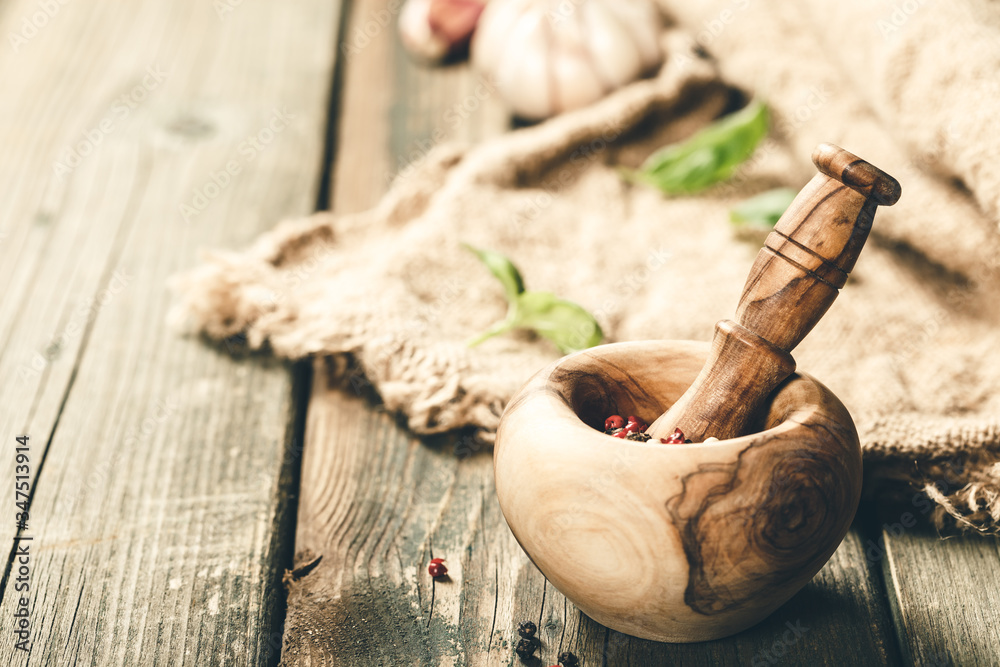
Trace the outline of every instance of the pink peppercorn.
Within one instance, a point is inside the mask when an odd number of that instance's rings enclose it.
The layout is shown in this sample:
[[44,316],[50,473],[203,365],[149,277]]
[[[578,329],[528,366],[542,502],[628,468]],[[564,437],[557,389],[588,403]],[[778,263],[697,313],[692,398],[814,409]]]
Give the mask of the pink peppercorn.
[[441,558],[433,558],[428,566],[428,573],[434,578],[439,578],[447,575],[448,571]]

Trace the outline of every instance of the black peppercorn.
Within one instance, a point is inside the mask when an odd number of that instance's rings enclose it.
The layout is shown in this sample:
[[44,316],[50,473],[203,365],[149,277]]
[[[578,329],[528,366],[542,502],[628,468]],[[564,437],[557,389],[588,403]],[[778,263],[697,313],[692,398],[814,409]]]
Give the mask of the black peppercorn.
[[578,658],[571,652],[567,651],[559,654],[557,658],[558,662],[565,667],[578,667],[579,663]]
[[634,441],[645,442],[650,440],[651,436],[644,432],[633,432],[626,435],[625,439]]
[[535,636],[537,632],[537,627],[532,621],[526,621],[519,624],[517,631],[520,636],[526,638],[531,638]]
[[515,649],[515,652],[522,661],[526,661],[534,657],[534,654],[539,644],[538,640],[534,638],[522,638],[518,643]]

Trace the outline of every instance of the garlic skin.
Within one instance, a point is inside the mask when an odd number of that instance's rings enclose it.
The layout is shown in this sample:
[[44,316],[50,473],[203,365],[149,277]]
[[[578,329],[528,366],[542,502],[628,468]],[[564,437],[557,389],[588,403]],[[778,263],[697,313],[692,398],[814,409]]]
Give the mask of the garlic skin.
[[437,63],[449,57],[464,54],[487,0],[406,0],[399,17],[398,30],[402,44],[409,54],[428,63]]
[[650,0],[492,0],[483,13],[472,42],[472,62],[477,69],[494,80],[498,90],[515,115],[532,120],[540,120],[559,113],[591,104],[613,90],[634,80],[660,63],[663,57],[658,41],[661,25],[660,15]]
[[432,62],[440,61],[446,56],[449,50],[449,45],[446,39],[433,33],[429,20],[429,14],[431,0],[407,0],[400,13],[398,25],[398,29],[401,41],[405,49],[412,55],[420,59]]

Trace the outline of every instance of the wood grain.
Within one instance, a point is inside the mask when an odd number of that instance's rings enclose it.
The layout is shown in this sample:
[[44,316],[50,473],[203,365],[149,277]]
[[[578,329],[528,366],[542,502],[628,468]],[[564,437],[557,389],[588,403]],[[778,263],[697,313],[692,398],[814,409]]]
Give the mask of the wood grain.
[[[290,550],[288,489],[292,482],[293,382],[286,366],[263,360],[239,359],[166,330],[167,277],[198,262],[199,247],[242,247],[281,216],[308,213],[314,205],[322,167],[322,144],[337,22],[336,3],[304,1],[279,5],[206,3],[48,3],[58,9],[21,45],[0,52],[0,79],[6,84],[0,123],[3,224],[0,246],[0,374],[0,401],[5,444],[24,431],[32,437],[34,482],[31,509],[31,652],[14,651],[12,632],[0,635],[0,652],[15,664],[268,664],[278,657],[282,603],[278,578]],[[18,34],[41,13],[38,2],[4,3],[2,34]],[[0,614],[10,620],[18,598],[7,579]],[[2,458],[3,489],[11,490],[13,457]],[[13,492],[4,492],[4,516],[13,517]],[[10,550],[12,521],[3,521],[2,537]],[[251,135],[261,148],[240,149]],[[227,161],[240,172],[225,178]],[[181,204],[196,207],[186,221]]]
[[643,341],[602,346],[571,355],[542,370],[512,398],[499,424],[494,457],[497,496],[512,533],[547,579],[592,618],[630,635],[672,642],[702,641],[732,635],[762,620],[790,598],[822,567],[846,534],[861,495],[861,453],[856,433],[845,408],[825,387],[807,376],[794,376],[775,393],[759,433],[719,442],[675,445],[617,439],[603,433],[604,416],[627,413],[648,420],[684,392],[704,362],[709,345],[683,341]]
[[602,665],[651,665],[670,664],[712,667],[719,665],[796,665],[860,666],[901,664],[881,594],[881,583],[876,573],[869,569],[862,557],[862,541],[857,530],[852,530],[827,564],[796,596],[760,624],[730,639],[698,644],[662,644],[609,631],[604,649],[605,661]]
[[[944,539],[921,526],[914,526],[904,513],[884,516],[880,540],[866,542],[866,555],[869,561],[881,563],[896,630],[904,656],[909,663],[919,665],[1000,665],[1000,644],[997,640],[1000,604],[1000,544],[995,537],[968,536],[960,538]],[[910,508],[910,518],[920,513]]]
[[[898,664],[878,577],[865,565],[860,539],[852,532],[824,569],[792,600],[756,628],[725,641],[693,645],[672,645],[645,641],[615,633],[586,617],[545,581],[514,540],[496,503],[490,451],[460,434],[421,442],[408,435],[391,416],[378,412],[377,401],[357,396],[358,375],[349,368],[329,373],[325,362],[317,362],[308,416],[296,550],[296,565],[319,562],[309,573],[291,582],[283,665],[515,665],[516,623],[531,619],[539,625],[541,665],[553,664],[560,650],[574,651],[586,666],[677,664],[789,663],[843,665]],[[359,211],[375,203],[387,185],[385,175],[400,171],[442,136],[474,141],[504,129],[507,120],[495,99],[482,99],[478,81],[462,66],[428,70],[413,67],[391,37],[378,37],[346,63],[332,186],[334,208],[340,212]],[[345,37],[390,5],[370,0],[354,6]],[[425,573],[431,556],[446,557],[450,580],[434,583]],[[799,620],[810,629],[797,641],[785,645],[782,635]],[[373,81],[393,82],[392,90],[369,84]]]

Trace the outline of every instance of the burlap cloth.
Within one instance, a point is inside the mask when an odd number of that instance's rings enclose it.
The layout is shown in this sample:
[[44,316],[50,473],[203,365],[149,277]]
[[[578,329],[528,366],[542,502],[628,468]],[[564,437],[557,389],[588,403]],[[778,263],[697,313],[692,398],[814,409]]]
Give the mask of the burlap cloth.
[[[715,321],[731,316],[761,239],[738,239],[728,221],[728,210],[746,197],[778,185],[801,187],[816,171],[808,160],[815,143],[834,141],[899,178],[904,195],[897,206],[879,210],[875,231],[837,303],[794,353],[799,366],[830,386],[855,416],[866,456],[866,488],[913,501],[915,490],[929,494],[938,525],[994,532],[1000,526],[1000,321],[996,280],[1000,235],[992,217],[1000,198],[996,169],[965,180],[973,194],[929,168],[965,178],[963,157],[970,151],[957,148],[955,170],[943,154],[913,154],[904,140],[921,136],[894,120],[914,111],[879,107],[864,88],[842,75],[800,18],[767,12],[767,1],[743,10],[716,37],[696,40],[718,60],[698,55],[694,40],[702,22],[737,3],[699,3],[698,16],[679,16],[688,29],[664,35],[671,56],[657,77],[630,85],[593,106],[470,148],[441,145],[414,169],[405,171],[376,209],[343,218],[324,213],[280,224],[244,252],[213,252],[205,264],[175,280],[174,323],[220,340],[243,335],[251,348],[265,347],[290,360],[321,354],[351,359],[363,370],[387,408],[405,414],[409,427],[420,435],[473,426],[487,440],[496,427],[506,400],[533,372],[559,356],[551,343],[524,334],[505,335],[468,349],[464,341],[502,317],[507,309],[499,284],[462,245],[463,242],[504,252],[520,267],[528,287],[553,291],[593,311],[610,342],[656,338],[710,340]],[[732,104],[732,91],[719,78],[760,91],[772,104],[776,131],[730,183],[697,197],[667,198],[651,188],[626,184],[615,170],[634,165],[663,143],[683,138]],[[975,116],[994,143],[1000,140],[1000,100]],[[771,32],[754,40],[742,38],[765,25]],[[966,136],[966,126],[950,126],[954,141]]]

